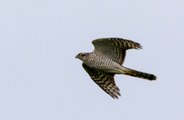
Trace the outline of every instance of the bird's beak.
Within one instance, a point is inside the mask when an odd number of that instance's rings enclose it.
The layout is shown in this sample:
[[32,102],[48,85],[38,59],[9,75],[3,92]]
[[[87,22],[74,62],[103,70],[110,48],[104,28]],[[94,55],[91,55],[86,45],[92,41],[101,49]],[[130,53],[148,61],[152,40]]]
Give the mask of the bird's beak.
[[76,55],[75,58],[78,58],[78,55]]

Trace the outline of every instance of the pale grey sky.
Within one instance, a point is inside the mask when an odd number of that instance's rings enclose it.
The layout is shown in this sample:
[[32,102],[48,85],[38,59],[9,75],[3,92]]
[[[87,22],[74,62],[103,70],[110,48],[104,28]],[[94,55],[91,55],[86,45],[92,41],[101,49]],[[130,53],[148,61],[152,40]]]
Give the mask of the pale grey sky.
[[[184,81],[183,77],[184,57],[183,50],[184,52],[184,22],[184,2],[181,0],[126,0],[93,0],[89,1],[85,0],[33,0],[29,1],[21,0],[5,0],[0,2],[0,99],[0,120],[99,120],[136,120],[184,120]],[[79,60],[75,59],[75,55],[80,52],[92,51],[93,47],[91,43],[91,40],[103,37],[120,37],[134,40],[143,46],[143,50],[130,50],[128,51],[124,65],[128,67],[148,72],[153,73],[159,78],[153,82],[122,75],[116,75],[116,82],[121,91],[122,96],[119,100],[115,100],[105,93],[90,79],[88,75],[83,69]]]

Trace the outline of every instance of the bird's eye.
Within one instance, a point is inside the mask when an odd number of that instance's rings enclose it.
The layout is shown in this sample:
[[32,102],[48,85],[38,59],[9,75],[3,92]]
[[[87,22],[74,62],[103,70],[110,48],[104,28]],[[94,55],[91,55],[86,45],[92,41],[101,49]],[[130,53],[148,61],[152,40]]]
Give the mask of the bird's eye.
[[84,54],[80,54],[80,56],[84,57],[86,55]]

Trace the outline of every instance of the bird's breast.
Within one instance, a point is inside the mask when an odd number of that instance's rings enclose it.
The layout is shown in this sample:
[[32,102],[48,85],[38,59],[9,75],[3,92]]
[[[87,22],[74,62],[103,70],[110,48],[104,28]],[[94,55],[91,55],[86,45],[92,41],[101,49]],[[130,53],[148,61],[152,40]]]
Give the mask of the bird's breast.
[[98,56],[94,56],[89,58],[85,63],[86,64],[90,67],[93,68],[109,72],[113,71],[120,67],[120,65],[111,59],[105,56],[100,55]]

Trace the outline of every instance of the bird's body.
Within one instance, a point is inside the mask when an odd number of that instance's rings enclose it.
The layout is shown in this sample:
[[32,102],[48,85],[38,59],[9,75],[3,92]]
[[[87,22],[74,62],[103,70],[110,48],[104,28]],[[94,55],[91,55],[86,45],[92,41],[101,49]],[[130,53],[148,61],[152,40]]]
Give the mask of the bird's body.
[[116,73],[115,70],[117,69],[121,69],[122,66],[117,63],[113,61],[109,57],[99,54],[90,53],[88,57],[88,60],[83,62],[85,63],[85,64],[92,68],[101,70],[107,72],[112,73]]
[[120,97],[119,89],[116,85],[114,81],[114,75],[117,74],[123,74],[132,76],[146,79],[151,80],[155,80],[156,78],[157,77],[152,74],[146,73],[138,71],[122,66],[126,54],[126,50],[131,48],[138,49],[142,47],[139,43],[133,42],[133,41],[120,38],[104,38],[100,39],[97,39],[92,42],[95,47],[94,51],[90,53],[79,53],[76,57],[83,61],[83,64],[82,64],[84,68],[93,80],[106,92],[111,96],[114,98],[118,98],[118,94]]

